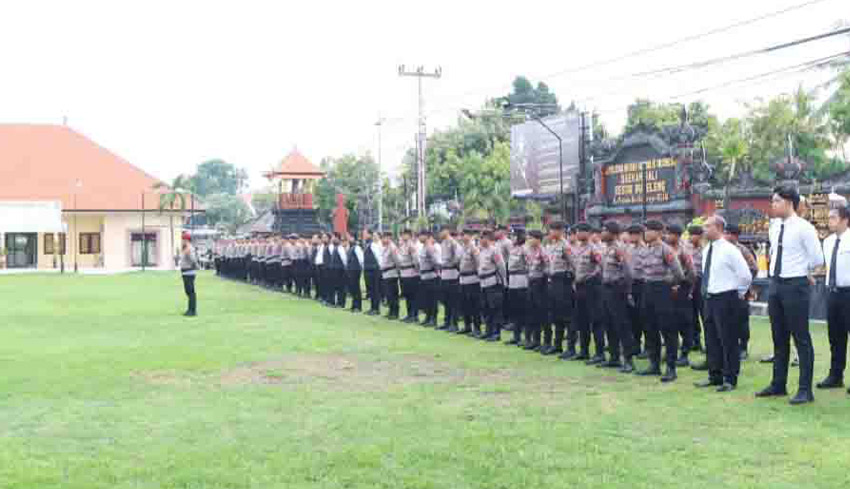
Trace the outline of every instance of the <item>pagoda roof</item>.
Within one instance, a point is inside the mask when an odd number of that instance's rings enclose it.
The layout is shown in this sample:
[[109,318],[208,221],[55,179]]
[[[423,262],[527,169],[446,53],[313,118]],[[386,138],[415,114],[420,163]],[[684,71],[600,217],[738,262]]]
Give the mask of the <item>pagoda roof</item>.
[[265,175],[270,178],[317,179],[324,177],[325,173],[316,166],[304,156],[295,148],[271,171]]

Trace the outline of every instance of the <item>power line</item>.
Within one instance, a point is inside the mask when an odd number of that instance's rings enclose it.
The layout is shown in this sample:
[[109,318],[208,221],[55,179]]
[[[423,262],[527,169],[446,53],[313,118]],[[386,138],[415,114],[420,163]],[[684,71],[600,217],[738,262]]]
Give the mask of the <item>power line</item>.
[[[728,81],[715,85],[662,98],[666,100],[675,100],[686,97],[700,94],[740,84],[763,79],[774,75],[783,74],[792,74],[810,70],[819,67],[828,65],[831,61],[850,56],[850,51],[843,52],[778,69],[746,77]],[[593,112],[596,114],[602,114],[616,112],[628,109],[629,105],[627,105]]]
[[[706,31],[648,47],[639,49],[609,58],[562,70],[541,76],[533,77],[543,81],[565,75],[572,74],[612,64],[629,58],[641,56],[723,33],[742,27],[780,16],[818,4],[832,0],[810,0],[805,2],[750,18],[742,20]],[[463,97],[481,92],[481,88],[460,93],[456,98]],[[441,109],[429,111],[428,115],[457,108],[455,107],[446,107]],[[510,84],[492,87],[491,90],[510,88]]]

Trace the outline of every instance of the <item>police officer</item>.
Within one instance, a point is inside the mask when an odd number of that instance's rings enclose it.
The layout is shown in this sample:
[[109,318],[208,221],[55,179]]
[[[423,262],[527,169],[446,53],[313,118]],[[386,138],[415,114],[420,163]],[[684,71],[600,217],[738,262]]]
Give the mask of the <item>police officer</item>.
[[703,227],[696,225],[688,227],[689,241],[685,248],[690,254],[696,274],[694,282],[694,287],[692,295],[692,307],[693,329],[694,335],[692,351],[698,351],[702,350],[701,332],[701,325],[703,321],[703,303],[701,287],[702,279],[702,249]]
[[441,265],[440,252],[438,245],[435,244],[433,236],[430,231],[420,231],[420,237],[422,246],[419,252],[419,264],[420,280],[419,285],[418,298],[421,302],[420,309],[425,312],[426,316],[421,325],[428,327],[437,327],[437,293],[439,289],[439,274]]
[[526,333],[525,349],[535,351],[539,350],[541,346],[541,333],[543,326],[549,324],[548,301],[548,293],[547,289],[548,281],[547,273],[549,269],[546,252],[542,246],[543,235],[541,231],[534,230],[529,233],[530,238],[527,248],[526,259],[528,268],[529,288],[529,295],[528,300],[531,309],[528,318]]
[[664,336],[667,370],[661,378],[662,383],[677,380],[676,367],[678,344],[678,328],[672,317],[672,287],[685,279],[679,260],[670,246],[662,241],[662,235],[664,224],[654,219],[646,222],[645,238],[647,246],[643,259],[642,268],[644,283],[642,296],[641,311],[646,334],[647,347],[650,364],[648,368],[636,373],[643,376],[660,375],[661,348],[660,337]]
[[628,304],[629,308],[630,323],[632,327],[635,348],[634,355],[638,358],[647,358],[647,354],[642,348],[644,333],[643,321],[641,314],[641,305],[644,286],[643,265],[646,249],[643,237],[645,229],[641,224],[632,224],[627,229],[629,239],[627,247],[630,255],[632,271],[632,285],[630,297]]
[[[547,355],[563,353],[564,351],[562,346],[565,332],[572,314],[573,292],[573,269],[572,252],[564,237],[564,224],[560,222],[553,222],[550,226],[550,240],[546,250],[549,267],[549,282],[548,287],[550,319],[543,325],[543,346],[540,350],[540,354]],[[575,355],[574,338],[569,343],[564,359],[581,358]],[[555,326],[554,343],[552,334],[551,323]],[[583,359],[588,359],[585,354]]]
[[353,313],[360,313],[362,310],[361,278],[364,265],[364,253],[362,248],[359,243],[355,241],[349,233],[346,240],[348,244],[346,267],[346,278],[348,294],[352,299],[352,303],[350,311]]
[[363,230],[362,234],[363,240],[363,253],[364,275],[367,293],[370,303],[370,310],[365,314],[373,316],[380,314],[380,306],[382,298],[381,289],[382,272],[381,268],[382,252],[379,237],[368,230]]
[[441,273],[441,295],[444,306],[444,324],[439,328],[451,332],[458,332],[458,318],[460,314],[459,306],[460,302],[459,267],[463,249],[456,239],[457,233],[444,225],[440,233],[442,262]]
[[825,285],[828,291],[827,304],[827,321],[830,350],[830,367],[828,376],[816,386],[820,389],[830,389],[842,387],[844,371],[846,366],[848,334],[850,330],[850,234],[847,229],[850,222],[850,212],[846,207],[842,206],[829,212],[829,227],[833,233],[824,240],[823,247],[827,268]]
[[[748,345],[750,338],[750,311],[748,297],[738,297],[737,304],[738,318],[740,325],[741,338],[740,341],[740,350],[741,360],[746,360],[748,357]],[[725,239],[735,245],[744,258],[753,279],[758,275],[758,263],[754,254],[750,249],[739,241],[740,230],[737,225],[727,225],[726,230]]]
[[399,270],[401,263],[397,247],[392,241],[392,233],[388,231],[383,233],[382,237],[381,258],[380,260],[383,285],[383,292],[386,298],[389,310],[387,315],[387,319],[394,320],[399,320]]
[[504,289],[506,281],[506,268],[502,253],[493,245],[494,235],[489,230],[482,233],[478,252],[478,276],[481,289],[481,300],[486,329],[485,333],[481,339],[493,342],[500,340]]
[[191,235],[188,233],[183,233],[182,238],[182,247],[179,261],[179,265],[184,286],[184,291],[188,300],[188,306],[184,316],[189,317],[193,317],[197,315],[197,299],[195,289],[195,280],[198,267],[198,261],[196,253],[191,243]]
[[[621,231],[619,224],[615,221],[610,221],[605,223],[601,238],[605,246],[602,252],[602,277],[601,298],[602,306],[599,311],[605,325],[608,341],[610,357],[608,361],[598,365],[605,368],[619,368],[622,373],[631,373],[635,370],[632,358],[635,350],[632,330],[628,313],[628,298],[631,288],[631,270],[629,252],[625,245],[618,239]],[[619,361],[622,352],[623,362]]]
[[481,294],[478,273],[478,252],[474,242],[475,231],[471,229],[464,229],[462,236],[463,251],[459,267],[460,272],[459,281],[462,297],[462,308],[464,327],[457,334],[470,335],[477,338],[481,336],[481,319],[480,314]]
[[509,345],[522,345],[522,332],[526,331],[526,343],[530,343],[528,332],[528,291],[529,279],[528,274],[529,264],[525,233],[523,230],[517,230],[514,241],[510,249],[507,263],[508,277],[508,294],[504,302],[508,305],[509,314],[514,323],[513,330],[513,338],[505,343]]
[[681,237],[683,230],[679,224],[669,224],[667,228],[667,244],[671,247],[683,270],[683,279],[672,287],[673,297],[673,319],[678,327],[681,340],[681,353],[677,361],[677,366],[689,366],[688,356],[693,347],[693,310],[692,295],[696,273],[693,265],[692,254],[682,246]]
[[415,244],[412,239],[412,233],[408,228],[402,231],[400,242],[398,244],[398,254],[401,261],[400,267],[401,285],[401,293],[405,301],[407,315],[402,322],[409,323],[418,322],[418,311],[416,301],[417,290],[419,279],[417,264],[417,250]]
[[[502,255],[504,264],[507,264],[512,244],[509,234],[509,230],[507,226],[502,225],[498,225],[494,233],[494,246]],[[508,295],[508,283],[507,280],[504,284],[503,304],[501,316],[504,323],[505,328],[509,330],[513,329],[514,318],[510,317],[510,309],[508,301],[506,299]]]
[[590,241],[592,227],[588,224],[583,222],[575,225],[577,244],[573,249],[573,258],[575,266],[575,300],[574,323],[579,335],[581,354],[576,358],[589,357],[591,332],[596,346],[595,355],[587,361],[588,366],[605,362],[604,349],[604,327],[598,319],[599,313],[600,288],[601,280],[601,253],[597,246]]

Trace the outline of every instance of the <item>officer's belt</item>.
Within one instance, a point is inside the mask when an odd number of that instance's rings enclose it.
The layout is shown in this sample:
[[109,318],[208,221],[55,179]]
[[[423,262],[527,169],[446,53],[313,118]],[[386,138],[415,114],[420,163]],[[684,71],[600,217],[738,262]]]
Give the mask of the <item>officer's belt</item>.
[[415,265],[408,265],[406,266],[402,266],[398,268],[401,270],[405,270],[413,268],[415,268]]
[[461,271],[460,276],[463,277],[475,276],[477,274],[474,272],[462,272]]
[[512,275],[520,276],[525,275],[529,274],[528,273],[527,271],[521,270],[513,271],[515,270],[508,270],[508,272]]
[[479,279],[481,280],[485,280],[489,278],[493,277],[497,275],[497,272],[493,272],[488,274],[483,275],[479,275]]
[[386,268],[382,268],[381,271],[384,272],[396,269],[396,267],[390,267]]

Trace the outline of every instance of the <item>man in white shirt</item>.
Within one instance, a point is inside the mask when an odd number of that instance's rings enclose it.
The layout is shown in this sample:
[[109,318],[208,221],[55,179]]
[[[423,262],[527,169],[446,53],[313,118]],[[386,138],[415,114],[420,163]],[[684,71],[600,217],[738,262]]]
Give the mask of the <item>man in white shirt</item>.
[[821,389],[838,388],[843,386],[843,377],[846,364],[848,336],[850,329],[850,234],[848,230],[848,219],[850,219],[850,211],[845,206],[831,211],[829,217],[829,226],[833,233],[824,240],[823,248],[827,266],[826,280],[825,284],[828,292],[827,309],[828,335],[831,353],[830,370],[828,376],[816,386]]
[[797,189],[791,186],[776,187],[772,199],[773,215],[782,220],[772,226],[770,232],[771,259],[770,264],[771,280],[768,297],[768,304],[774,347],[773,378],[769,386],[756,394],[757,397],[787,396],[787,379],[791,337],[793,337],[800,361],[799,390],[790,402],[795,405],[813,402],[812,384],[814,351],[809,330],[810,272],[824,263],[823,255],[816,230],[809,222],[797,215],[800,199]]
[[752,276],[745,259],[736,246],[724,239],[725,220],[718,216],[712,216],[705,222],[705,235],[709,243],[704,250],[704,258],[702,262],[701,293],[704,299],[706,351],[709,375],[708,381],[696,383],[697,387],[717,386],[717,392],[728,392],[736,389],[740,366],[740,346],[741,324],[738,318],[739,298],[745,294],[751,284]]

